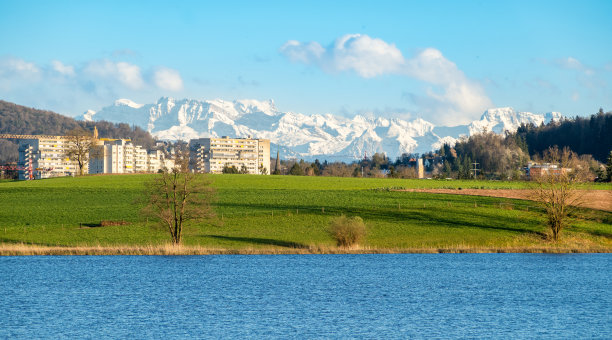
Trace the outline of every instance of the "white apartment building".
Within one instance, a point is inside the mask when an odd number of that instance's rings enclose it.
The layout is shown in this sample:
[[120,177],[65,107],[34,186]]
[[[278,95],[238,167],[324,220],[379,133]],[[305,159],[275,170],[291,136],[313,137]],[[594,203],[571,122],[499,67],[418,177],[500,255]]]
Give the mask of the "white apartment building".
[[270,141],[266,139],[238,138],[231,138],[224,136],[220,138],[209,138],[191,139],[189,145],[190,149],[191,169],[197,172],[212,173],[221,173],[225,166],[233,166],[240,170],[245,166],[249,174],[270,174]]
[[140,146],[134,144],[128,139],[100,139],[95,147],[91,149],[89,165],[89,173],[93,174],[114,173],[112,174],[131,173],[156,172],[165,165],[162,152],[158,150],[148,152]]
[[[65,136],[39,135],[23,135],[1,134],[0,138],[18,139],[19,151],[18,172],[20,180],[24,180],[77,175],[79,171],[77,163],[65,156],[72,143],[69,137]],[[169,168],[174,167],[174,162],[164,158],[162,151],[156,150],[149,152],[140,146],[134,144],[128,139],[112,139],[98,138],[97,129],[94,130],[95,145],[90,152],[89,162],[84,163],[83,173],[95,174],[112,173],[157,172],[164,167]]]
[[153,150],[148,153],[146,166],[147,168],[146,172],[156,172],[159,170],[157,169],[162,169],[164,165],[163,163],[164,159],[163,152],[160,150]]
[[[18,166],[20,169],[18,172],[20,180],[37,179],[64,176],[73,176],[77,174],[79,170],[77,164],[66,157],[66,152],[69,146],[70,142],[68,138],[64,136],[36,135],[16,135],[11,137],[5,136],[8,138],[17,138],[19,141],[19,157]],[[87,164],[85,164],[84,173],[87,173]]]

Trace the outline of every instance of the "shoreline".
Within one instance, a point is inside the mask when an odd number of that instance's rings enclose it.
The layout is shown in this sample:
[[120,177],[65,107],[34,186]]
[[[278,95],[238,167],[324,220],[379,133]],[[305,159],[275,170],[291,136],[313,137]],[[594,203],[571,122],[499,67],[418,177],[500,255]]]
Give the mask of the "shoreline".
[[207,255],[308,255],[353,254],[406,254],[491,253],[530,253],[553,254],[602,253],[612,253],[612,248],[604,247],[575,247],[553,246],[496,247],[468,247],[464,246],[450,247],[432,247],[395,249],[377,248],[340,248],[334,247],[322,248],[318,247],[306,248],[248,248],[238,249],[208,248],[196,246],[174,246],[170,244],[162,245],[132,246],[76,246],[72,247],[60,246],[44,246],[24,244],[10,244],[0,243],[0,256],[37,256],[60,255],[141,255],[164,256]]

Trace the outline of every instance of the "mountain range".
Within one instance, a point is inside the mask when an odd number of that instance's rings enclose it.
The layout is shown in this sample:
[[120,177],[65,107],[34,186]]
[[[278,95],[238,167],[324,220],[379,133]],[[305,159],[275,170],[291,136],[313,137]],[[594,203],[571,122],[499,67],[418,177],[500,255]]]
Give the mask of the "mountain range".
[[282,158],[327,159],[334,161],[352,161],[377,152],[385,152],[391,160],[405,153],[423,153],[438,149],[445,143],[454,144],[459,138],[484,131],[492,131],[498,133],[513,132],[523,123],[544,124],[562,117],[558,112],[539,114],[520,112],[508,107],[490,109],[484,112],[480,119],[469,124],[450,127],[438,126],[420,118],[412,120],[377,118],[369,118],[359,115],[349,118],[325,114],[306,115],[298,113],[278,111],[273,101],[241,100],[227,101],[218,99],[204,101],[163,97],[153,104],[139,104],[127,99],[121,99],[97,112],[90,110],[77,118],[87,121],[106,121],[132,124],[147,130],[159,140],[187,140],[195,138],[229,136],[271,139],[273,153],[279,149]]

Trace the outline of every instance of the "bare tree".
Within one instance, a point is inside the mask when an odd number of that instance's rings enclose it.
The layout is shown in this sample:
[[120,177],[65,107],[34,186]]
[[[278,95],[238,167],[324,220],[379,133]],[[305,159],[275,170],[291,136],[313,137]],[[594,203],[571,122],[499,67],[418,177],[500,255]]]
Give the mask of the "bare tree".
[[90,152],[95,144],[95,140],[92,134],[88,131],[81,128],[75,128],[67,133],[66,137],[68,141],[68,146],[65,152],[65,156],[71,160],[77,163],[79,171],[79,175],[82,176],[85,165],[89,161]]
[[588,165],[584,164],[580,160],[578,156],[567,147],[560,151],[556,146],[548,149],[544,154],[543,161],[555,167],[551,167],[532,177],[536,184],[535,193],[535,198],[545,209],[547,217],[547,224],[550,229],[552,240],[557,241],[562,231],[566,226],[568,222],[568,216],[576,207],[580,202],[582,196],[577,189],[578,184],[588,179]]
[[154,177],[152,181],[148,183],[145,191],[147,204],[143,211],[146,216],[151,216],[158,220],[161,226],[169,231],[173,244],[180,244],[182,240],[183,229],[187,222],[192,221],[205,220],[214,216],[211,206],[214,193],[205,174],[189,172],[189,155],[187,150],[180,150],[175,153],[175,166],[171,169],[164,168],[162,172]]

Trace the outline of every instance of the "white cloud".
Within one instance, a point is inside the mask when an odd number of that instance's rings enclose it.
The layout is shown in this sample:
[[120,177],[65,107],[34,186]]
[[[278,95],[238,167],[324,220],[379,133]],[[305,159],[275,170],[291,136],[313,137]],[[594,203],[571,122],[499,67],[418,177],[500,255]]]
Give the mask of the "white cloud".
[[340,37],[326,49],[316,42],[301,43],[293,40],[287,42],[280,48],[280,52],[292,61],[316,66],[329,73],[352,71],[365,78],[370,78],[386,74],[393,74],[418,79],[430,85],[425,92],[425,96],[413,94],[407,95],[419,108],[424,113],[429,114],[431,119],[438,123],[451,124],[460,124],[468,122],[477,117],[492,104],[481,85],[475,81],[468,79],[462,71],[451,61],[445,58],[441,52],[434,48],[428,48],[421,51],[411,58],[405,58],[397,47],[380,39],[358,34],[351,34]]
[[89,63],[84,69],[85,73],[95,77],[115,79],[116,80],[132,89],[139,89],[143,87],[144,83],[139,66],[125,62],[114,62],[107,60],[97,60]]
[[161,89],[172,91],[179,91],[183,89],[183,81],[181,77],[179,72],[173,69],[167,68],[159,68],[154,72],[153,79],[157,87]]
[[54,110],[64,114],[77,115],[88,109],[97,109],[110,103],[120,98],[130,98],[136,100],[148,100],[152,97],[167,95],[167,91],[178,91],[183,89],[183,81],[178,71],[164,67],[153,68],[144,70],[138,65],[123,61],[113,61],[106,59],[95,60],[73,65],[69,65],[59,60],[53,60],[47,63],[38,64],[11,57],[0,57],[0,91],[3,95],[3,99],[30,106]]
[[118,78],[124,84],[133,88],[137,89],[142,87],[144,82],[143,81],[140,70],[140,67],[126,62],[119,62],[116,63]]
[[438,87],[441,92],[436,92],[434,88],[429,87],[426,92],[428,97],[434,100],[425,105],[420,105],[423,112],[432,115],[432,120],[449,125],[458,124],[464,124],[476,118],[486,109],[492,107],[492,103],[479,83],[469,79],[458,68],[456,64],[445,58],[439,50],[432,48],[428,48],[423,50],[411,59],[407,60],[405,70],[406,74]]
[[319,63],[322,57],[326,50],[317,42],[301,43],[297,41],[293,40],[288,40],[280,49],[281,53],[288,57],[291,61],[296,62],[301,62],[307,64],[315,64]]
[[374,39],[366,35],[350,34],[338,38],[332,45],[327,48],[322,47],[318,42],[303,43],[293,40],[288,41],[280,48],[280,52],[294,62],[317,65],[327,72],[346,71],[353,70],[365,79],[389,73],[395,73],[399,71],[404,61],[402,54],[393,44],[388,44],[380,39]]
[[63,64],[61,61],[55,60],[51,62],[51,64],[54,70],[59,73],[66,76],[74,76],[75,74],[74,67],[72,66]]
[[0,58],[0,90],[7,91],[13,90],[23,84],[30,84],[39,81],[41,77],[41,69],[34,64],[21,59],[9,57]]
[[594,70],[586,66],[578,60],[572,57],[566,57],[568,58],[564,58],[556,60],[556,64],[562,68],[567,69],[571,69],[576,70],[583,73],[588,76],[590,76],[595,74]]
[[404,62],[404,58],[399,50],[392,44],[388,44],[380,39],[373,39],[366,35],[353,34],[355,35],[346,35],[336,40],[332,50],[328,52],[330,56],[329,61],[332,68],[340,71],[353,70],[357,72],[361,77],[369,78],[384,74],[398,72]]
[[33,63],[21,59],[15,58],[10,58],[0,58],[0,75],[9,75],[32,76],[38,75],[40,73],[40,69]]
[[606,64],[600,66],[594,67],[585,64],[579,60],[573,57],[567,57],[553,60],[543,60],[542,62],[546,64],[551,64],[561,69],[571,71],[575,76],[575,80],[581,90],[581,94],[574,92],[570,97],[573,101],[577,101],[584,97],[596,98],[603,95],[604,98],[608,99],[608,80],[605,73],[606,70],[612,70],[612,63]]

